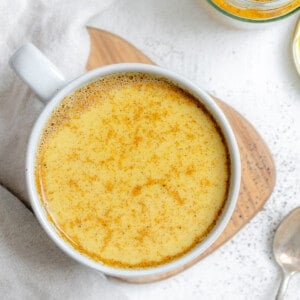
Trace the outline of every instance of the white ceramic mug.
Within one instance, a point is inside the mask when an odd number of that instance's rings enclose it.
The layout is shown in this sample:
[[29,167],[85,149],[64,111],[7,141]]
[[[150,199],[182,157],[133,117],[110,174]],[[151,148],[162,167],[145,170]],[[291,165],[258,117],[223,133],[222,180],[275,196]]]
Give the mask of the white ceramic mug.
[[[16,72],[47,105],[38,118],[32,130],[28,145],[26,160],[26,175],[27,187],[31,205],[38,220],[51,239],[66,253],[73,258],[83,264],[100,271],[105,274],[129,280],[139,279],[139,280],[171,272],[182,267],[190,262],[197,257],[209,247],[219,236],[223,231],[233,213],[236,203],[239,191],[241,174],[241,168],[239,152],[236,140],[230,125],[223,113],[211,97],[205,92],[187,79],[172,72],[159,67],[145,64],[127,63],[110,65],[90,71],[67,83],[61,74],[56,68],[36,47],[31,44],[26,44],[19,49],[10,59],[11,66]],[[38,195],[34,176],[35,160],[38,142],[44,127],[53,110],[58,106],[62,99],[80,87],[85,85],[90,82],[109,74],[115,74],[121,72],[141,72],[149,74],[153,74],[167,79],[184,89],[197,98],[207,109],[211,113],[221,129],[226,141],[230,155],[231,177],[228,198],[222,214],[216,224],[207,237],[192,250],[178,259],[166,264],[143,269],[125,269],[112,267],[93,260],[77,251],[60,237],[52,223],[48,220],[44,209]]]

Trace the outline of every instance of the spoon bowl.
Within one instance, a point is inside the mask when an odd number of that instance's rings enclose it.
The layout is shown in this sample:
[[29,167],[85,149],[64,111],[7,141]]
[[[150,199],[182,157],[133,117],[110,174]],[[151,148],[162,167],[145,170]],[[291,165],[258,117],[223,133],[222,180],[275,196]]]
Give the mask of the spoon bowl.
[[289,213],[289,215],[282,221],[277,230],[275,234],[273,245],[273,251],[276,262],[281,266],[283,273],[283,278],[276,299],[280,300],[284,299],[284,295],[288,286],[289,281],[293,274],[300,271],[300,206]]

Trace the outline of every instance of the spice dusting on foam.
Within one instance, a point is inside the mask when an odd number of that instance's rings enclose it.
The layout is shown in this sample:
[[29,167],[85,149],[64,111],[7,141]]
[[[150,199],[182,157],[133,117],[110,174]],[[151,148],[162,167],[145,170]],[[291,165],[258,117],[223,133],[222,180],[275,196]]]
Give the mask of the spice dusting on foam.
[[228,150],[218,126],[205,108],[192,96],[166,80],[139,73],[108,76],[84,86],[65,98],[51,116],[42,135],[37,156],[35,176],[39,195],[50,219],[61,237],[77,250],[95,260],[111,266],[126,268],[143,268],[161,265],[184,255],[205,238],[215,225],[221,213],[227,198],[230,175],[229,157]]

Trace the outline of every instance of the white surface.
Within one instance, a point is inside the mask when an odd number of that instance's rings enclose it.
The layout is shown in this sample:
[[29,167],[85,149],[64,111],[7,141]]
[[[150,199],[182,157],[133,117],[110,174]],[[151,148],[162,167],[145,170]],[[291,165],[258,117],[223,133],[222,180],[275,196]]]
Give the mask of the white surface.
[[[173,278],[157,283],[142,285],[127,284],[110,279],[106,286],[98,274],[83,267],[63,255],[61,251],[50,243],[32,215],[8,192],[0,187],[0,299],[121,299],[125,295],[131,299],[273,299],[278,286],[280,274],[271,253],[271,248],[274,231],[283,216],[293,208],[300,205],[300,164],[299,160],[300,140],[300,82],[292,63],[290,43],[295,16],[261,31],[240,31],[224,26],[210,18],[194,0],[125,0],[117,1],[99,15],[97,24],[101,27],[115,32],[130,40],[157,63],[190,78],[210,92],[226,101],[237,109],[253,123],[265,139],[274,154],[277,167],[277,182],[275,190],[265,207],[243,230],[228,243],[192,268]],[[78,1],[9,0],[0,2],[0,65],[0,182],[25,199],[24,186],[24,150],[31,125],[42,106],[7,67],[8,58],[18,46],[30,40],[45,52],[56,65],[70,78],[83,70],[88,52],[88,37],[84,29],[84,23],[110,1]],[[300,275],[293,277],[290,285],[287,299],[300,299]]]

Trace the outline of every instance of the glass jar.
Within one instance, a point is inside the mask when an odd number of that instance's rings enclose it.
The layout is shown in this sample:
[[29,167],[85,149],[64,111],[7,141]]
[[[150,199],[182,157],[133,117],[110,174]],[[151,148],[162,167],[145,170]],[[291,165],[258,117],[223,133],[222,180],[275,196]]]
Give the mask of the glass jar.
[[208,3],[215,8],[220,12],[226,16],[237,20],[246,22],[251,23],[264,23],[281,19],[286,17],[294,13],[300,9],[300,0],[207,0]]

